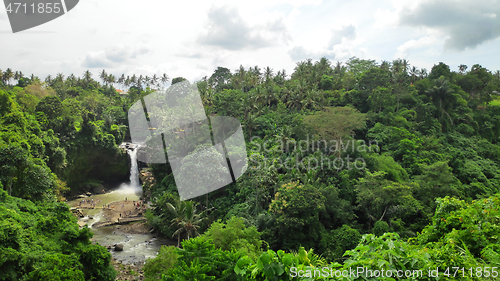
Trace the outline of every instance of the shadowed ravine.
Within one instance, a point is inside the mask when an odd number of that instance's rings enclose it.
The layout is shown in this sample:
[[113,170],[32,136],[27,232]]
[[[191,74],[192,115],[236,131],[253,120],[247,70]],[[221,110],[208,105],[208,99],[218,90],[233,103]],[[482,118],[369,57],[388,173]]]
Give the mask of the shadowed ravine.
[[[103,246],[109,247],[114,258],[124,263],[142,263],[148,258],[155,257],[161,244],[148,230],[145,225],[131,225],[135,223],[97,227],[93,227],[96,223],[109,225],[117,222],[120,216],[122,220],[141,220],[143,211],[143,207],[138,209],[133,205],[138,203],[142,194],[142,187],[139,180],[139,174],[136,154],[139,146],[131,145],[130,149],[127,149],[131,162],[130,169],[130,182],[122,183],[112,190],[103,194],[92,195],[85,198],[80,198],[67,202],[68,206],[79,208],[85,217],[79,219],[79,224],[83,226],[87,224],[91,229],[94,234],[92,240]],[[115,251],[112,246],[116,244],[123,244],[123,251]],[[95,208],[89,203],[79,204],[83,200],[94,200],[95,204]],[[125,147],[122,143],[121,147]],[[132,212],[130,216],[128,212]]]

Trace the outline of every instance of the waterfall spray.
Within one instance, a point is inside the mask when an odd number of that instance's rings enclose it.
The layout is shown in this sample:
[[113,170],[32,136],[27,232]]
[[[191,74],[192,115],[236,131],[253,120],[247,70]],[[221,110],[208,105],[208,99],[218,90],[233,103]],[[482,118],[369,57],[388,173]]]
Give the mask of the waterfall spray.
[[139,180],[139,172],[137,162],[137,153],[140,146],[138,145],[131,149],[127,149],[127,152],[130,158],[130,172],[129,183],[122,183],[117,191],[113,191],[122,194],[138,194],[142,193],[142,186]]
[[127,151],[130,157],[131,162],[130,173],[130,186],[134,188],[136,187],[140,187],[141,186],[139,182],[139,172],[137,162],[137,152],[140,146],[136,146],[133,150],[129,150]]

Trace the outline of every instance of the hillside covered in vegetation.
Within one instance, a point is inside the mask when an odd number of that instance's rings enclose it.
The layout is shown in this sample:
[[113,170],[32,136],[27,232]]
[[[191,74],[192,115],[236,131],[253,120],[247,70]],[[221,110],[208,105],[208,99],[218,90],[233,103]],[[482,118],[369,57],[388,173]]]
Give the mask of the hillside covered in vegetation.
[[[377,62],[354,57],[343,63],[332,63],[325,58],[299,62],[291,75],[270,68],[242,67],[234,71],[221,67],[196,83],[207,115],[238,117],[243,127],[248,154],[247,171],[235,183],[190,201],[180,201],[170,164],[150,164],[148,168],[155,180],[143,187],[154,207],[146,213],[150,225],[163,236],[176,239],[181,247],[163,247],[158,256],[146,263],[145,272],[147,280],[300,280],[317,271],[340,272],[358,267],[395,272],[422,271],[423,275],[412,280],[436,280],[429,270],[437,270],[442,278],[480,280],[495,279],[500,261],[499,235],[500,149],[500,74],[476,65],[452,71],[446,63],[438,63],[429,71],[411,66],[404,60]],[[128,157],[118,146],[128,135],[127,112],[131,105],[168,82],[168,76],[115,76],[102,71],[97,82],[88,70],[81,77],[58,75],[43,80],[8,69],[0,72],[0,233],[0,280],[114,280],[115,274],[109,264],[111,256],[103,247],[90,244],[91,231],[87,228],[79,229],[67,206],[57,201],[111,182],[128,180]],[[343,276],[344,280],[362,280],[360,276]],[[172,85],[186,79],[178,77],[171,80]],[[200,137],[194,131],[184,140]],[[340,279],[324,273],[321,279]],[[407,277],[391,276],[397,280],[411,279]],[[115,85],[126,93],[117,92]]]

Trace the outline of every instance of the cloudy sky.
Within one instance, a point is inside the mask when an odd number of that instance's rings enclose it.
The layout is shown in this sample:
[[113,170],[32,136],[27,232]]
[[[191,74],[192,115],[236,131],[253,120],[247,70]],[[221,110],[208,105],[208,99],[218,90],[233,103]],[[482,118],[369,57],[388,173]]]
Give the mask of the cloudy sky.
[[384,0],[380,1],[362,0],[341,1],[301,0],[255,0],[237,4],[232,1],[179,1],[81,0],[79,4],[66,15],[40,26],[16,34],[12,33],[6,12],[2,6],[0,10],[0,69],[10,68],[42,77],[59,73],[80,75],[87,69],[91,70],[96,78],[99,71],[105,68],[108,73],[129,75],[136,74],[149,75],[166,73],[171,77],[183,76],[193,81],[210,74],[219,65],[236,71],[240,64],[246,67],[258,65],[263,68],[269,66],[275,70],[285,69],[291,74],[297,62],[309,58],[316,60],[324,56],[333,61],[344,61],[353,56],[377,61],[404,58],[413,66],[429,69],[442,60],[454,70],[461,64],[471,66],[477,63],[493,71],[500,69],[500,0],[467,1],[463,0]]

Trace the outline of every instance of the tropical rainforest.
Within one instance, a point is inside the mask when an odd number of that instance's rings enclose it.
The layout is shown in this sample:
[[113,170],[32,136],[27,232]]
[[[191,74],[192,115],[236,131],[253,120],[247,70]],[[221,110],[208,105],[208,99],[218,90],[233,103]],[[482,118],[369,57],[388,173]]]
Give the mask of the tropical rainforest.
[[[245,137],[248,160],[244,174],[231,184],[205,195],[189,200],[180,200],[170,164],[142,164],[155,180],[143,183],[143,191],[153,205],[146,212],[148,223],[161,236],[175,240],[177,246],[162,246],[156,257],[148,260],[144,268],[146,280],[498,280],[500,267],[500,73],[477,65],[460,65],[455,72],[444,62],[436,63],[430,70],[420,69],[401,59],[379,62],[353,57],[343,63],[333,63],[326,59],[299,61],[290,76],[283,70],[242,66],[234,71],[221,67],[195,83],[208,116],[230,116],[240,119]],[[42,79],[9,69],[0,73],[0,280],[115,280],[117,274],[110,264],[111,256],[107,249],[90,241],[92,229],[80,226],[64,200],[110,182],[128,180],[128,155],[117,146],[130,139],[127,112],[133,103],[167,85],[190,81],[180,77],[108,74],[104,69],[96,78],[89,70],[80,76],[59,74]],[[185,139],[200,137],[193,131]]]

